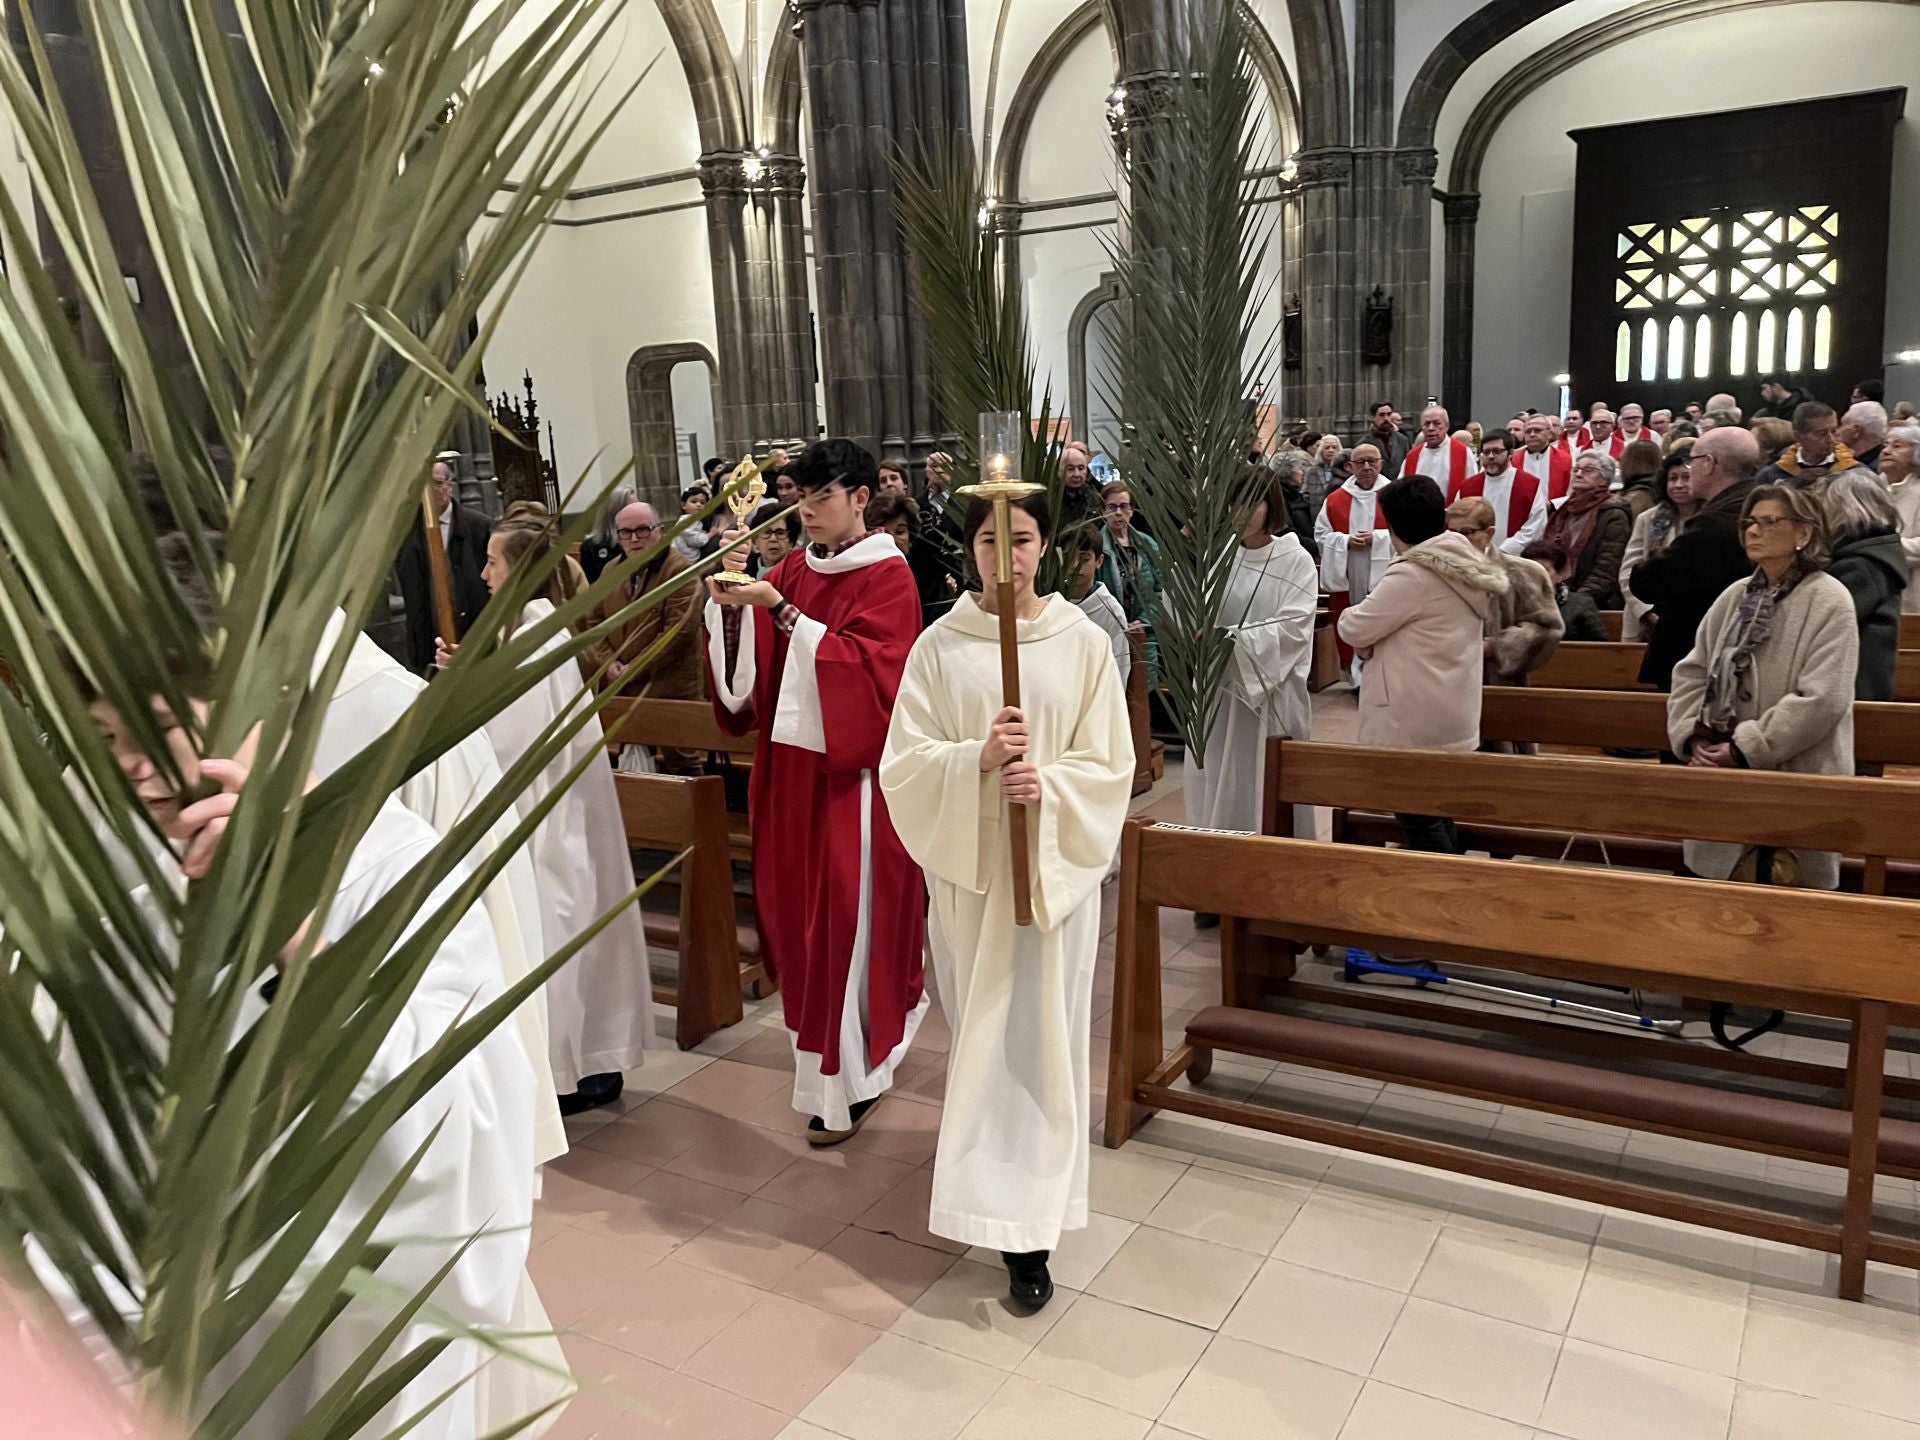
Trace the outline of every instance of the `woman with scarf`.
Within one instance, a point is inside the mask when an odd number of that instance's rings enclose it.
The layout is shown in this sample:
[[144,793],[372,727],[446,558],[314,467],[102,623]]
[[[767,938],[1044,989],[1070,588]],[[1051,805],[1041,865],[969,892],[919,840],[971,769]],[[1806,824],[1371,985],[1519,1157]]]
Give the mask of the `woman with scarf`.
[[1665,552],[1698,507],[1693,497],[1689,465],[1692,447],[1689,441],[1678,445],[1664,457],[1654,479],[1655,505],[1637,516],[1621,564],[1619,584],[1625,602],[1621,638],[1627,641],[1646,640],[1657,621],[1651,606],[1630,591],[1631,575],[1641,562]]
[[[1845,585],[1823,570],[1829,552],[1819,502],[1811,493],[1781,484],[1754,487],[1741,513],[1740,527],[1754,575],[1729,587],[1712,606],[1699,629],[1695,647],[1675,668],[1668,710],[1669,736],[1675,755],[1695,766],[1851,776],[1854,772],[1852,710],[1860,641],[1853,601]],[[1829,852],[1759,852],[1738,845],[1688,841],[1687,867],[1707,879],[1742,878],[1831,890],[1839,883],[1839,856]]]
[[1596,606],[1603,610],[1619,608],[1621,603],[1619,574],[1632,527],[1632,513],[1624,503],[1611,498],[1610,488],[1618,471],[1614,459],[1603,450],[1583,451],[1573,463],[1569,493],[1556,503],[1543,537],[1565,546],[1572,567],[1569,585],[1572,592],[1591,596]]

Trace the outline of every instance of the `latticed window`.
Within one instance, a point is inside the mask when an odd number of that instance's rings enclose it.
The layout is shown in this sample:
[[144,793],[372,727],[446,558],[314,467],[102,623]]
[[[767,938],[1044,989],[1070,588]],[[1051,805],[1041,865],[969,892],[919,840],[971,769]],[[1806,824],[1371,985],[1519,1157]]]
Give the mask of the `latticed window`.
[[1618,382],[1708,380],[1754,376],[1777,369],[1795,372],[1827,370],[1835,347],[1835,298],[1843,279],[1836,254],[1841,214],[1831,204],[1777,209],[1714,209],[1690,218],[1629,224],[1617,236],[1613,378]]

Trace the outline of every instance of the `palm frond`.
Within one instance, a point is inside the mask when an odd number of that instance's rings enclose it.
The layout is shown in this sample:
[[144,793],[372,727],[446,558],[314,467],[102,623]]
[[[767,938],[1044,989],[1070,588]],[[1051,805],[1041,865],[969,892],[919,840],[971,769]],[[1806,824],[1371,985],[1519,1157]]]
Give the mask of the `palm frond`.
[[1127,248],[1114,256],[1122,283],[1120,364],[1115,391],[1128,443],[1122,464],[1135,504],[1160,548],[1165,616],[1156,629],[1161,680],[1191,764],[1202,765],[1221,684],[1231,657],[1231,637],[1217,624],[1234,553],[1258,484],[1247,458],[1255,436],[1254,386],[1267,370],[1275,336],[1257,329],[1269,221],[1250,203],[1262,140],[1253,122],[1256,79],[1245,43],[1242,6],[1225,5],[1179,32],[1166,102],[1132,137]]

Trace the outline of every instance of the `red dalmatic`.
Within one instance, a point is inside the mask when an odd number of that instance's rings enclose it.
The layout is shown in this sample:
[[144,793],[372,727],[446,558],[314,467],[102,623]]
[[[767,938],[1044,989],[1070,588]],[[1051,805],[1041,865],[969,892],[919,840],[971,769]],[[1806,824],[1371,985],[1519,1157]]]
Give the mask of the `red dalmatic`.
[[[1521,530],[1532,513],[1541,482],[1533,475],[1515,466],[1507,470],[1513,481],[1503,539],[1510,539]],[[1446,499],[1449,505],[1460,498],[1485,498],[1487,475],[1481,470],[1447,492]]]
[[717,720],[732,735],[759,730],[750,787],[755,902],[768,968],[777,976],[796,1051],[795,1109],[822,1117],[828,1129],[846,1128],[848,1106],[884,1093],[926,1007],[923,970],[924,881],[894,832],[876,776],[901,675],[920,628],[920,604],[912,574],[891,537],[878,531],[829,558],[795,550],[765,577],[799,614],[788,634],[765,607],[746,610],[729,670],[723,606],[708,604],[708,663]]
[[[1464,482],[1472,468],[1469,447],[1462,441],[1450,438],[1446,443],[1448,449],[1446,474],[1435,478],[1443,492]],[[1422,443],[1409,451],[1403,464],[1402,479],[1422,472],[1420,466],[1428,447]]]

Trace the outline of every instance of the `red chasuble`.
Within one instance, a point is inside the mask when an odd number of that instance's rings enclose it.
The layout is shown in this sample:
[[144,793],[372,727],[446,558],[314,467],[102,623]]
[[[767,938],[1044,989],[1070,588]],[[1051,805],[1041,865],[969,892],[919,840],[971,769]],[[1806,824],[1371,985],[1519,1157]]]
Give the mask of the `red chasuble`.
[[[767,966],[780,981],[786,1023],[796,1039],[795,1109],[824,1117],[829,1129],[845,1127],[845,1106],[883,1093],[925,1007],[923,967],[924,881],[894,832],[876,776],[906,658],[921,628],[917,584],[890,536],[877,531],[830,558],[796,549],[765,577],[800,615],[789,635],[765,607],[745,611],[730,687],[722,682],[726,661],[719,606],[708,603],[708,669],[718,723],[732,735],[759,730],[749,791],[755,899]],[[843,1055],[843,1044],[862,1036],[865,1055]],[[854,975],[864,975],[864,994],[848,992]],[[737,711],[727,704],[728,691],[744,698]]]
[[[1471,468],[1469,448],[1465,443],[1456,439],[1448,439],[1447,474],[1435,478],[1443,492],[1464,482]],[[1423,442],[1409,451],[1403,464],[1402,479],[1421,473],[1419,465],[1427,448]]]
[[[1522,529],[1531,515],[1539,489],[1538,478],[1515,466],[1510,466],[1507,473],[1514,477],[1503,539],[1510,539]],[[1446,498],[1449,505],[1459,498],[1485,498],[1487,477],[1482,470],[1448,491]]]
[[1553,445],[1539,455],[1524,449],[1515,456],[1514,465],[1537,479],[1546,479],[1548,483],[1548,500],[1552,501],[1562,498],[1570,490],[1571,459],[1562,446]]

